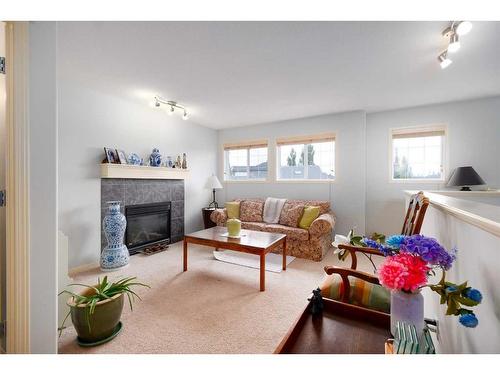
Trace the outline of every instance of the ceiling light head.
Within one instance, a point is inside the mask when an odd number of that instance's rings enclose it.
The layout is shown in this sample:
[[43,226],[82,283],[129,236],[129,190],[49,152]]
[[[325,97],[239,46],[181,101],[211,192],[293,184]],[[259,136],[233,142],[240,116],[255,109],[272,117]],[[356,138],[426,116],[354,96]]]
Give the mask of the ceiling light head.
[[469,33],[472,28],[472,23],[469,21],[458,21],[457,23],[456,21],[454,28],[456,33],[461,36],[466,34]]
[[448,66],[452,64],[452,60],[450,60],[447,56],[447,51],[445,51],[438,56],[438,60],[440,63],[441,68],[444,69],[448,67]]
[[160,107],[161,103],[160,104],[160,100],[158,96],[155,96],[154,98],[154,102],[153,106],[156,108]]
[[155,108],[156,107],[160,107],[162,104],[166,106],[168,115],[171,116],[173,115],[176,109],[183,112],[183,114],[182,118],[186,120],[189,118],[186,107],[180,104],[179,104],[175,101],[167,100],[162,97],[158,95],[154,97],[155,102],[154,103]]
[[449,44],[448,47],[448,51],[452,53],[456,52],[460,49],[460,45],[459,36],[457,33],[452,33],[450,36]]

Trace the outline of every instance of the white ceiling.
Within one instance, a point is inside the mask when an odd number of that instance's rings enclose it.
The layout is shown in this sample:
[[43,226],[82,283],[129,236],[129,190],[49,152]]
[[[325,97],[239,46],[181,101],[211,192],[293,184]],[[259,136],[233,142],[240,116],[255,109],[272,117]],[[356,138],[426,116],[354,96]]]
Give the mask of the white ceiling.
[[59,24],[59,68],[62,79],[76,80],[112,94],[127,95],[148,105],[154,94],[159,94],[170,100],[176,100],[190,108],[192,122],[218,129],[353,110],[378,111],[500,94],[500,22],[474,22],[472,31],[461,39],[462,49],[450,57],[455,61],[448,69],[442,70],[437,61],[438,54],[446,48],[446,41],[440,34],[449,22],[64,22]]

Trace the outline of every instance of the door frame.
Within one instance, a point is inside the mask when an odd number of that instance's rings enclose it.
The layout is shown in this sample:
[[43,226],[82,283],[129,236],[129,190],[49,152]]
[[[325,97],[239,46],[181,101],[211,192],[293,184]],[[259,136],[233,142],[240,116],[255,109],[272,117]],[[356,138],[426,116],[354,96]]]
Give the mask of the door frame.
[[7,284],[6,319],[7,353],[30,353],[30,308],[29,304],[30,292],[29,277],[30,273],[29,252],[30,248],[29,207],[29,177],[30,173],[29,154],[29,103],[28,99],[29,59],[29,22],[6,22],[6,69],[7,103],[6,119],[7,133],[6,145],[7,156],[6,179],[7,202],[6,209],[6,272]]

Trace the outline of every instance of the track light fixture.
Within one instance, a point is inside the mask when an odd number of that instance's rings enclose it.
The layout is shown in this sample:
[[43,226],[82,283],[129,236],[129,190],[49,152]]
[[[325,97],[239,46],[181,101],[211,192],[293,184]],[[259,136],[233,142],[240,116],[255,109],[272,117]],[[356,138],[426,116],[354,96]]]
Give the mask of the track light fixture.
[[183,112],[182,118],[183,120],[187,120],[189,118],[188,113],[186,107],[174,101],[170,101],[165,99],[160,96],[156,96],[154,97],[155,101],[155,107],[159,107],[163,104],[164,105],[169,106],[168,113],[169,116],[173,115],[176,109],[182,110]]
[[472,28],[472,23],[469,21],[457,21],[459,22],[455,22],[455,29],[457,34],[461,36],[465,35],[470,32],[470,31]]
[[448,48],[448,52],[454,53],[457,52],[460,48],[460,43],[458,34],[455,31],[450,37]]
[[440,63],[442,70],[449,66],[452,62],[447,56],[448,52],[453,53],[457,52],[461,46],[460,42],[459,37],[466,34],[470,31],[472,27],[472,23],[468,21],[452,21],[450,25],[442,32],[443,37],[448,38],[448,45],[447,50],[442,53],[438,56],[438,60]]
[[448,67],[448,66],[452,64],[452,60],[450,60],[447,56],[447,51],[443,51],[438,57],[438,60],[440,63],[441,68],[444,69]]

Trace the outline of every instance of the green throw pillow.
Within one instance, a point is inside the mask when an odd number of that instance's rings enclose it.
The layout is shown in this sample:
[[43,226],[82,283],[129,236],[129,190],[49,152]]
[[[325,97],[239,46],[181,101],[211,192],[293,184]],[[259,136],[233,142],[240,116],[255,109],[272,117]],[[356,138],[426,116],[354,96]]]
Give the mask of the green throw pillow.
[[228,219],[239,219],[240,213],[240,202],[226,202],[225,205],[227,212]]
[[319,217],[320,211],[320,207],[316,206],[306,206],[304,209],[303,214],[299,222],[299,227],[303,229],[309,229],[309,228],[314,220]]

